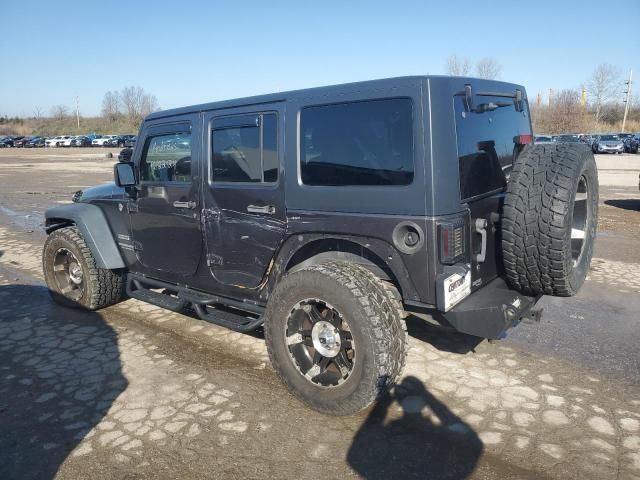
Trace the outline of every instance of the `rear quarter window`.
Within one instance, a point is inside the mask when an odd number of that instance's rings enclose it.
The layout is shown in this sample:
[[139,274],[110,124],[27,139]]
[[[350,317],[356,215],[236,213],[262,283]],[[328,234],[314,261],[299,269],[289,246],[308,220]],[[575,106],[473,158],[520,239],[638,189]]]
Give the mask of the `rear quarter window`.
[[408,185],[412,182],[414,173],[413,158],[413,120],[411,99],[405,98],[386,99],[306,107],[301,111],[300,144],[300,166],[302,183],[306,185],[325,186],[400,185]]
[[458,154],[461,199],[464,200],[479,196],[505,187],[513,162],[521,147],[517,142],[518,136],[531,134],[528,106],[525,98],[522,102],[522,111],[518,111],[513,98],[498,96],[473,96],[472,108],[466,103],[464,95],[454,96],[454,105]]

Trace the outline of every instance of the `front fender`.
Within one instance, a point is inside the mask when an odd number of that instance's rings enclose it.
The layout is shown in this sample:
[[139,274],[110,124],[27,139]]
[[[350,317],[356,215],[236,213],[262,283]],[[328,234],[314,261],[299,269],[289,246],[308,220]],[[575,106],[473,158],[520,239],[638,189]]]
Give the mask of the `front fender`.
[[45,225],[47,233],[72,223],[77,226],[92,253],[98,268],[109,269],[125,268],[125,264],[119,251],[108,223],[101,209],[95,205],[83,203],[76,203],[47,209],[45,213]]

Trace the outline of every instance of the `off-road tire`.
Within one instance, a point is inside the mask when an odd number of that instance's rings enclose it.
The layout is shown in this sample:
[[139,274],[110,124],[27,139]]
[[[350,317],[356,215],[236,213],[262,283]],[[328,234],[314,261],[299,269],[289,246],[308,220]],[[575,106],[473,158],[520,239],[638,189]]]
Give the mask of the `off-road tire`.
[[[381,280],[368,270],[356,264],[332,261],[307,267],[287,274],[279,283],[269,301],[265,315],[264,329],[267,349],[272,363],[278,375],[294,396],[315,410],[332,415],[347,415],[355,413],[368,407],[387,389],[394,385],[399,378],[405,365],[408,348],[408,338],[400,296],[392,283]],[[351,373],[341,385],[327,388],[313,384],[298,370],[289,352],[285,338],[286,321],[294,306],[306,298],[314,298],[332,304],[349,323],[356,347],[357,356]]]
[[[598,180],[595,160],[588,148],[581,145],[532,145],[524,149],[515,162],[508,183],[502,220],[502,251],[507,278],[513,287],[528,295],[544,294],[564,297],[574,295],[582,285],[588,272],[592,256],[597,223],[598,199]],[[588,213],[584,222],[584,245],[578,258],[572,257],[572,231],[575,201],[579,183],[583,189],[586,182],[586,207]]]
[[[77,227],[71,226],[56,230],[47,237],[43,250],[43,269],[46,282],[53,300],[57,303],[69,307],[96,310],[116,303],[124,299],[124,274],[121,272],[97,267],[95,259]],[[54,278],[53,269],[53,260],[56,253],[61,248],[70,251],[78,260],[83,271],[84,291],[81,298],[77,301],[67,298],[60,290]]]

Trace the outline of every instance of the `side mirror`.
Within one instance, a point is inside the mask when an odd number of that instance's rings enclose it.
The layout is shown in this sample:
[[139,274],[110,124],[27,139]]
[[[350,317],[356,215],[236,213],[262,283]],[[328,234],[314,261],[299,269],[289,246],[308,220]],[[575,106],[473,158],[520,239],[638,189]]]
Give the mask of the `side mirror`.
[[116,185],[120,187],[127,187],[136,185],[135,175],[134,171],[133,164],[128,162],[120,162],[114,165],[114,176]]

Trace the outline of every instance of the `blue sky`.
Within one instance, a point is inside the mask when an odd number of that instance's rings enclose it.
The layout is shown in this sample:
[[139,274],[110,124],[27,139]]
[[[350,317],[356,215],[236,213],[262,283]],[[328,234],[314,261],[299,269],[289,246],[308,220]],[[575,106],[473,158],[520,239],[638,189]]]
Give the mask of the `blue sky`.
[[53,104],[72,106],[79,95],[81,113],[86,116],[98,114],[104,92],[135,84],[155,95],[163,108],[292,89],[402,75],[443,73],[448,54],[476,59],[493,55],[502,65],[502,79],[526,85],[530,99],[551,89],[575,88],[586,82],[597,63],[616,64],[626,76],[632,68],[637,78],[635,91],[640,95],[640,0],[583,1],[402,1],[238,1],[110,1],[76,0],[54,1],[4,0],[0,9],[0,115],[31,115],[36,105],[48,113]]

